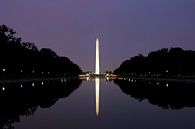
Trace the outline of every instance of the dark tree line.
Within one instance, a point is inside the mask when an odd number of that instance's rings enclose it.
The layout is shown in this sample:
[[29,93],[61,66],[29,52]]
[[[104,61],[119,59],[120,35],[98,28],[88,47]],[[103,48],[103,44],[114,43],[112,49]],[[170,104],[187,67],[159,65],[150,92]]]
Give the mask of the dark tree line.
[[118,68],[113,72],[116,74],[122,75],[141,76],[139,75],[146,76],[190,76],[195,75],[195,67],[194,69],[195,63],[195,51],[188,50],[184,50],[181,48],[170,48],[172,49],[163,48],[163,49],[156,51],[151,52],[147,55],[149,56],[144,56],[141,54],[140,54],[137,56],[133,57],[128,60],[125,61],[121,64],[119,68]]
[[46,48],[43,48],[40,50],[36,47],[34,43],[28,42],[24,42],[20,39],[22,38],[15,37],[15,31],[5,25],[1,25],[0,28],[0,78],[3,77],[20,76],[30,75],[31,77],[32,75],[39,76],[37,75],[46,76],[52,76],[56,75],[60,76],[65,75],[77,75],[81,73],[82,72],[79,66],[75,64],[69,59],[66,57],[62,57],[58,56],[55,52],[50,49]]

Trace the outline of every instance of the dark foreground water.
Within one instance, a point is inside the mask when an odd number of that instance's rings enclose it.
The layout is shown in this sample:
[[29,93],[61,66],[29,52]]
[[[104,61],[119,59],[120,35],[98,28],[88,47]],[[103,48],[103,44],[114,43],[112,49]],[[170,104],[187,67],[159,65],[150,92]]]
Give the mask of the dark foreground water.
[[190,83],[186,83],[147,81],[132,80],[132,79],[108,81],[98,79],[86,81],[63,79],[30,82],[19,82],[12,84],[0,83],[0,128],[31,129],[195,129],[195,85]]

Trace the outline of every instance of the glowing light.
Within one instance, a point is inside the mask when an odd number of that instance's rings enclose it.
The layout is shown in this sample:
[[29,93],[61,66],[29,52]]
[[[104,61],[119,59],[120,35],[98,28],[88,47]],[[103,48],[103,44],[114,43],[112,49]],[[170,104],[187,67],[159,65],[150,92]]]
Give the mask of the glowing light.
[[41,82],[41,85],[44,85],[44,82]]
[[2,89],[4,92],[5,88],[5,87],[3,87]]
[[99,59],[100,61],[99,52],[99,39],[97,37],[96,42],[96,63],[95,70],[95,74],[98,75],[100,74],[100,68]]
[[33,82],[32,84],[33,88],[35,85]]
[[23,86],[21,83],[20,87],[22,88]]
[[170,85],[167,83],[166,86],[167,87]]
[[5,72],[7,70],[3,68],[2,71]]
[[96,78],[95,81],[95,85],[96,99],[96,114],[98,117],[99,113],[99,88],[100,82],[99,78]]

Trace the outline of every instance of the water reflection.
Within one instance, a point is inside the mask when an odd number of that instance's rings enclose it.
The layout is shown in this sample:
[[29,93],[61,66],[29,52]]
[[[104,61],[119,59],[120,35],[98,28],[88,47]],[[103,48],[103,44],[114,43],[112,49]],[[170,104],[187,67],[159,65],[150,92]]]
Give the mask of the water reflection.
[[78,88],[81,83],[81,80],[78,80],[66,79],[66,82],[61,82],[61,80],[59,79],[51,79],[53,80],[36,81],[30,82],[32,81],[16,82],[13,83],[7,82],[0,83],[0,95],[0,128],[5,128],[9,129],[14,128],[13,125],[14,122],[20,122],[20,117],[23,116],[28,116],[33,115],[37,108],[38,107],[44,108],[48,108],[55,104],[60,98],[64,98],[69,96],[72,92]]
[[96,110],[95,108],[96,112],[96,116],[100,115],[99,114],[100,108],[99,102],[100,104],[100,96],[99,98],[100,94],[100,81],[101,79],[104,80],[108,81],[109,79],[110,78],[106,78],[103,76],[98,76],[90,77],[92,76],[89,76],[85,77],[79,78],[85,81],[89,81],[90,80],[95,81],[95,100],[96,106],[95,104]]
[[[94,128],[102,129],[109,128],[117,129],[121,128],[125,129],[132,128],[157,128],[162,126],[160,125],[172,125],[169,127],[177,128],[181,127],[184,129],[194,124],[194,109],[174,111],[166,111],[160,109],[181,109],[185,107],[195,107],[195,95],[194,93],[195,89],[194,84],[160,81],[144,81],[128,78],[122,80],[116,79],[113,83],[111,78],[86,78],[86,80],[92,80],[84,82],[78,92],[67,99],[57,102],[61,98],[67,97],[82,84],[80,80],[71,80],[63,78],[56,80],[47,80],[10,83],[0,83],[0,128],[12,128],[12,127],[25,129],[27,127],[32,128],[55,128],[57,127],[74,129],[81,128],[89,129]],[[150,104],[146,103],[138,103],[135,101],[130,101],[134,98],[140,101],[148,100]],[[44,108],[49,108],[46,112],[37,108],[39,107]],[[28,119],[20,116],[32,116],[33,119]],[[161,108],[155,109],[152,105],[156,105]],[[131,97],[124,95],[123,93],[130,95]],[[93,86],[93,91],[90,90],[91,86]],[[101,91],[102,98],[100,98],[100,90]],[[185,123],[185,127],[180,126]],[[55,104],[52,109],[50,107]],[[33,115],[36,111],[37,115]],[[16,124],[16,122],[20,122],[20,124]],[[46,125],[42,125],[45,121]],[[103,104],[100,103],[100,99]],[[102,115],[100,117],[100,111]],[[36,123],[36,126],[32,126]]]
[[99,113],[99,93],[100,79],[99,78],[95,78],[95,86],[96,100],[96,114],[98,117]]
[[123,79],[125,80],[116,79],[118,80],[114,80],[114,83],[118,85],[123,92],[138,100],[139,101],[148,100],[150,104],[156,105],[162,108],[163,109],[181,109],[185,107],[195,107],[195,93],[194,95],[195,88],[195,84],[191,82],[180,82],[174,81],[176,82],[158,81],[149,81],[129,79]]
[[86,81],[92,80],[93,81],[94,79],[95,83],[95,102],[96,106],[95,104],[96,110],[95,108],[96,114],[97,117],[99,115],[99,111],[100,107],[99,104],[100,100],[99,95],[100,97],[100,79],[106,79],[103,77],[93,76],[95,77],[85,76],[87,77],[83,77],[79,79]]

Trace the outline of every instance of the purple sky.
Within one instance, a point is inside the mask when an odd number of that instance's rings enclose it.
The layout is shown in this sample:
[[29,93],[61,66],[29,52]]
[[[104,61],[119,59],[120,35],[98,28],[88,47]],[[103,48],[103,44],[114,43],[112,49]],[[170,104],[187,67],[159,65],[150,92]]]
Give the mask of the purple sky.
[[101,67],[102,71],[107,70],[112,70],[119,66],[121,62],[140,53],[146,54],[152,50],[156,50],[165,47],[181,47],[185,49],[190,49],[195,50],[195,0],[0,0],[0,24],[5,24],[13,28],[17,32],[17,36],[21,37],[25,41],[30,41],[35,42],[38,47],[40,48],[44,47],[53,49],[55,51],[60,55],[69,57],[72,61],[80,65],[83,70],[88,71],[86,70],[94,71],[95,55],[95,41],[97,36],[99,37],[101,49]]

